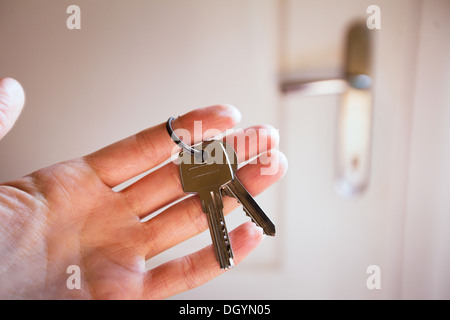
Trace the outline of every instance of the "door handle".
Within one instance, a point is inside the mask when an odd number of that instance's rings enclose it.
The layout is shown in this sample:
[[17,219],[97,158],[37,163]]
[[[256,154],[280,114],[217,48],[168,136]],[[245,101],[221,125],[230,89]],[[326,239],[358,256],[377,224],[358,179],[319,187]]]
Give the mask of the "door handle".
[[282,82],[280,88],[283,94],[319,95],[332,94],[342,94],[341,101],[338,110],[336,133],[335,166],[335,185],[337,193],[348,197],[362,194],[368,188],[370,173],[370,161],[372,134],[372,90],[373,86],[372,67],[372,32],[367,28],[365,23],[356,23],[350,27],[347,34],[344,67],[344,71],[341,77],[328,79],[319,79],[290,81]]

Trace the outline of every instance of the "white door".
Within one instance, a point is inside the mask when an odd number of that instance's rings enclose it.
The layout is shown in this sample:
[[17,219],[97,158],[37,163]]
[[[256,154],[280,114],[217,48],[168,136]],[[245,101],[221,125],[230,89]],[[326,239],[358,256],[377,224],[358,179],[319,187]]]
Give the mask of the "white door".
[[[367,189],[355,198],[348,199],[339,195],[334,188],[335,183],[337,118],[341,98],[339,94],[308,97],[300,93],[282,97],[282,116],[285,122],[281,134],[290,164],[281,199],[285,202],[284,220],[285,232],[285,272],[292,277],[289,296],[303,298],[399,298],[407,172],[412,96],[414,85],[412,75],[414,71],[419,3],[386,1],[377,3],[380,9],[381,29],[370,30],[373,34],[373,108],[370,180]],[[348,27],[354,20],[366,21],[369,16],[367,9],[370,3],[363,1],[334,2],[330,1],[298,1],[292,0],[284,9],[287,16],[284,66],[285,72],[307,73],[311,77],[322,77],[328,71],[332,76],[344,68],[345,38]],[[368,279],[371,284],[375,281],[380,281],[379,289],[367,285]],[[381,272],[379,279],[372,278],[374,272]]]

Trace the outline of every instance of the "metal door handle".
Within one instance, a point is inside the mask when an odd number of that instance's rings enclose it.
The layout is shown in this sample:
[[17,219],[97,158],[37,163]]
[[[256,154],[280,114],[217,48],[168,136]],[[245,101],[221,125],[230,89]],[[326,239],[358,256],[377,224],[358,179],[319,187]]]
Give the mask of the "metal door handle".
[[367,28],[365,23],[356,23],[350,27],[347,36],[346,50],[343,75],[340,78],[287,80],[282,82],[280,86],[282,93],[298,93],[312,95],[317,95],[343,93],[349,86],[358,89],[370,89],[372,82],[371,58],[372,46],[371,31]]
[[367,188],[370,174],[370,154],[372,135],[372,89],[373,85],[372,74],[372,32],[367,28],[365,23],[357,23],[350,27],[347,36],[346,50],[343,75],[339,78],[291,81],[281,83],[281,91],[285,94],[293,93],[307,95],[342,94],[338,115],[337,124],[335,162],[335,182],[337,192],[345,196],[352,196],[360,194]]

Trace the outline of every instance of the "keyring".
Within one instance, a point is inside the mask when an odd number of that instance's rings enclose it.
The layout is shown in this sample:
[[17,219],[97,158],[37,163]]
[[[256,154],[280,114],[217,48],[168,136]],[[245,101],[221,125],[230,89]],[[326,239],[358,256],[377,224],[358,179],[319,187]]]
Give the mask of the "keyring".
[[190,153],[190,154],[194,156],[198,159],[202,159],[203,161],[204,155],[203,157],[204,153],[203,150],[194,149],[186,144],[175,134],[173,129],[172,126],[172,122],[175,118],[174,117],[170,117],[166,123],[166,128],[172,140],[179,146]]

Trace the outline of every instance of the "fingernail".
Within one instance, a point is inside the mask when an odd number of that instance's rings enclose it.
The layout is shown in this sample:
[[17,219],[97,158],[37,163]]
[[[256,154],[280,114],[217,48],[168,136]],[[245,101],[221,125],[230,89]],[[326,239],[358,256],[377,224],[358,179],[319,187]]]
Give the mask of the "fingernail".
[[234,123],[239,123],[241,120],[242,116],[239,110],[235,106],[228,104],[224,104],[223,107],[225,107],[224,114],[225,112],[226,116],[230,117],[236,122]]

